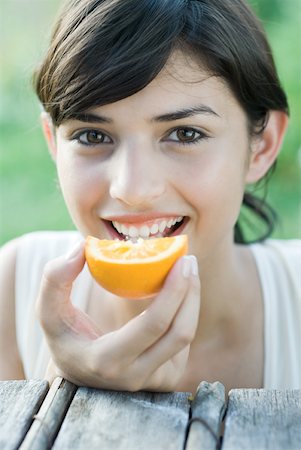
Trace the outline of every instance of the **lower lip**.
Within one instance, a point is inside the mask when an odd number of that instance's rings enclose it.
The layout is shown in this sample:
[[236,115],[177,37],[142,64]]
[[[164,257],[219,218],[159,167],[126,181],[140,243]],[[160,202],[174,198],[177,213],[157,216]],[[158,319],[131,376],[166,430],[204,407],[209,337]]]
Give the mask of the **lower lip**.
[[[110,222],[106,220],[102,220],[102,222],[104,225],[109,234],[112,239],[117,239],[121,240],[121,236],[113,227]],[[185,227],[189,220],[188,217],[185,217],[180,227],[175,230],[171,235],[165,237],[169,237],[176,236],[182,234]],[[152,238],[152,234],[151,236],[147,239]],[[155,238],[156,236],[154,235],[153,237]]]

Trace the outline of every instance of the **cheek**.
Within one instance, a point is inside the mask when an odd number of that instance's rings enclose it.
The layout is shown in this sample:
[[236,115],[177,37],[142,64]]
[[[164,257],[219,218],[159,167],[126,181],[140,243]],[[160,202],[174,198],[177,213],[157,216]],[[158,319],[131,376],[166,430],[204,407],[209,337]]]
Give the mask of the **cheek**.
[[185,169],[185,177],[186,181],[184,190],[197,211],[200,215],[203,225],[206,221],[208,227],[215,225],[222,220],[225,224],[233,226],[238,218],[244,190],[245,160],[243,152],[233,151],[224,147],[220,147],[204,153],[200,159]]
[[100,193],[104,193],[104,178],[100,172],[97,164],[79,157],[68,158],[59,157],[57,160],[57,171],[60,184],[63,195],[69,210],[80,209],[85,209],[91,207],[99,198]]

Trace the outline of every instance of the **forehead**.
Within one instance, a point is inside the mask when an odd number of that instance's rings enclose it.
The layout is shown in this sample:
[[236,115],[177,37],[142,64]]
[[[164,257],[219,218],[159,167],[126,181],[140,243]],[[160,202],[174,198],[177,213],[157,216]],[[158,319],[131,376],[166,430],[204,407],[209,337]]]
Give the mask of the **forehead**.
[[[195,106],[203,104],[213,109],[217,114],[226,116],[234,110],[243,114],[243,112],[227,84],[224,80],[209,73],[207,69],[199,62],[187,54],[177,51],[172,54],[163,69],[155,79],[140,91],[131,96],[111,104],[104,105],[99,108],[103,113],[109,116],[125,114],[130,109],[135,115],[139,114],[146,118],[150,118],[162,114],[167,113],[173,110]],[[94,108],[90,111],[98,110],[98,108]]]
[[216,77],[205,68],[205,65],[195,59],[188,54],[178,51],[172,54],[163,69],[155,79],[151,82],[149,86],[153,91],[157,91],[161,90],[164,96],[164,91],[180,97],[188,97],[189,101],[194,98],[201,98],[209,100],[221,96],[227,98],[228,102],[232,96],[235,101],[227,84],[221,77]]

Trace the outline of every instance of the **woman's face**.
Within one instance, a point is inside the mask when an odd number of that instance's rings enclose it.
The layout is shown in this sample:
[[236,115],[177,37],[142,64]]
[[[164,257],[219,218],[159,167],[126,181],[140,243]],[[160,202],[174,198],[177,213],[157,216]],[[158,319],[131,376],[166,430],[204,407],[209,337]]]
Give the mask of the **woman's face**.
[[107,239],[132,237],[167,236],[183,233],[188,235],[191,253],[195,254],[202,260],[233,243],[233,228],[240,210],[246,177],[250,144],[247,129],[247,120],[244,112],[223,81],[210,76],[195,63],[178,52],[173,55],[166,67],[147,87],[134,95],[114,103],[89,110],[80,120],[69,120],[60,125],[57,130],[56,162],[60,184],[68,208],[74,222],[81,233]]

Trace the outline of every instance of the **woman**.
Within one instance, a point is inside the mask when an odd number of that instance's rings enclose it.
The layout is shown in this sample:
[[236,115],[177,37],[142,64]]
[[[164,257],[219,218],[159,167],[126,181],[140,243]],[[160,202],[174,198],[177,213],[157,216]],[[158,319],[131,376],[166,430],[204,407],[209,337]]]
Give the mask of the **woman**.
[[[67,3],[57,22],[49,50],[36,75],[36,90],[45,111],[42,115],[43,127],[51,154],[55,162],[64,199],[78,232],[33,233],[7,244],[2,250],[5,266],[1,274],[3,297],[1,304],[1,378],[43,377],[48,365],[48,379],[58,374],[80,385],[123,390],[195,391],[201,380],[221,381],[227,390],[240,387],[301,388],[301,357],[298,348],[301,338],[301,246],[299,241],[286,242],[267,240],[273,228],[273,217],[268,207],[247,192],[247,187],[265,177],[275,163],[287,127],[288,105],[277,76],[270,49],[259,23],[243,1],[126,0],[106,1],[79,0]],[[88,235],[110,239],[129,239],[133,234],[146,238],[187,233],[190,255],[179,259],[171,271],[160,293],[153,299],[134,301],[114,297],[95,284],[85,268],[82,238]],[[262,220],[267,229],[255,239],[258,243],[248,245],[238,218],[243,204]],[[36,298],[41,331],[34,314]],[[9,344],[11,351],[8,357],[5,350]]]

